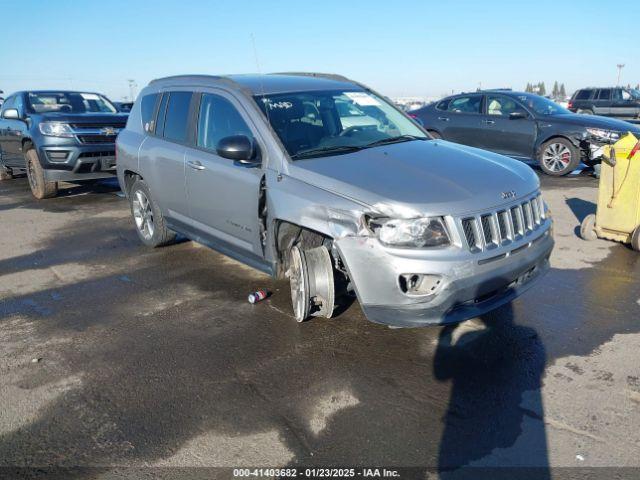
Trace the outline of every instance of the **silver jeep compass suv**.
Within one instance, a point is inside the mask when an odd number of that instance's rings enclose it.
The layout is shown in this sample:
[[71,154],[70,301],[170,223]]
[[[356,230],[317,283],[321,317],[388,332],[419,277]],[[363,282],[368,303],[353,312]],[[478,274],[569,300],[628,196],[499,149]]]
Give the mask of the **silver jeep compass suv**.
[[461,321],[484,313],[517,297],[548,269],[548,259],[553,246],[551,217],[540,195],[538,178],[528,166],[503,156],[430,138],[424,130],[380,95],[362,85],[339,76],[316,74],[276,74],[272,75],[178,76],[153,81],[142,91],[117,142],[117,172],[121,186],[128,197],[139,238],[152,248],[170,243],[177,232],[272,275],[289,277],[295,318],[300,322],[312,316],[331,316],[341,295],[355,292],[367,317],[374,322],[405,327]]

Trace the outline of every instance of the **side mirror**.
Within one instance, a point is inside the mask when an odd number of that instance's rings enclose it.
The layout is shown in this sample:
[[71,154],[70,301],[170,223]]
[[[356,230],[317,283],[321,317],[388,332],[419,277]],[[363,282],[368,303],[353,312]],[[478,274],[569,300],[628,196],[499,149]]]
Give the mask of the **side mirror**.
[[513,112],[509,114],[509,119],[512,120],[523,119],[527,118],[526,114],[522,112]]
[[414,122],[423,127],[424,127],[424,123],[423,120],[416,115],[414,114],[408,113],[408,115]]
[[260,163],[254,161],[257,151],[254,140],[244,135],[232,135],[234,136],[223,137],[218,143],[216,150],[219,156],[236,161],[243,164],[252,164]]
[[14,108],[8,108],[3,112],[2,117],[6,119],[15,119],[19,120],[20,118],[18,110]]

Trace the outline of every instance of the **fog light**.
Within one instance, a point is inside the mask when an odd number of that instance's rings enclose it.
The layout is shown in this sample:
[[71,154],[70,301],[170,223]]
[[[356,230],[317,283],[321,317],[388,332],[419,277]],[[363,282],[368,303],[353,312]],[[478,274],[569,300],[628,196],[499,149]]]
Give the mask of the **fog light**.
[[66,151],[47,151],[47,155],[50,161],[53,162],[64,162],[67,158],[70,152]]
[[428,274],[403,274],[399,276],[399,285],[403,293],[410,295],[428,295],[435,294],[442,283],[442,278],[440,275]]

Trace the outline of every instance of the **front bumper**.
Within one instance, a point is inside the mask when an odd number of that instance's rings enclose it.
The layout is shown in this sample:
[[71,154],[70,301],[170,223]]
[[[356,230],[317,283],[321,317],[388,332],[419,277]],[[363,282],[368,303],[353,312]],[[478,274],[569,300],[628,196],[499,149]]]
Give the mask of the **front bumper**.
[[47,181],[68,181],[109,178],[116,174],[115,144],[110,143],[91,145],[65,145],[43,146],[38,149],[39,157]]
[[[437,252],[417,251],[400,252],[385,248],[373,237],[347,237],[336,241],[336,245],[345,264],[366,317],[373,322],[400,327],[414,327],[427,325],[455,323],[482,315],[516,298],[533,285],[549,269],[549,258],[554,244],[548,219],[548,225],[507,248],[485,254],[476,254],[454,247]],[[441,284],[433,295],[413,296],[403,293],[398,282],[399,275],[409,273],[439,275],[443,278]]]

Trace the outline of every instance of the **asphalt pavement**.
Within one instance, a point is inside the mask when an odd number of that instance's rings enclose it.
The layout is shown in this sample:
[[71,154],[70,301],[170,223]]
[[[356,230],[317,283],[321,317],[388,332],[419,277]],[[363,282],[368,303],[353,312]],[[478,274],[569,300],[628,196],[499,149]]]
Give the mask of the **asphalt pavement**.
[[[556,219],[552,269],[538,285],[511,304],[481,318],[447,328],[391,329],[366,321],[357,302],[335,318],[296,323],[291,313],[288,286],[190,241],[155,250],[146,249],[136,238],[127,203],[114,184],[64,187],[57,199],[34,201],[24,177],[0,184],[0,476],[56,471],[67,466],[63,478],[104,478],[202,475],[208,478],[233,473],[208,467],[384,466],[417,467],[421,478],[459,478],[461,465],[498,479],[494,467],[525,467],[529,470],[499,470],[512,478],[577,478],[602,478],[613,473],[640,476],[640,255],[625,246],[601,240],[586,242],[576,236],[581,218],[595,210],[597,180],[585,174],[561,178],[542,177],[543,193]],[[274,292],[268,300],[251,306],[246,299],[249,292],[262,287]]]

